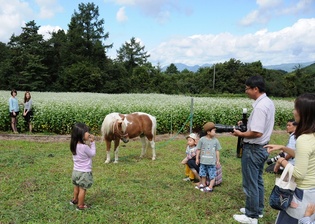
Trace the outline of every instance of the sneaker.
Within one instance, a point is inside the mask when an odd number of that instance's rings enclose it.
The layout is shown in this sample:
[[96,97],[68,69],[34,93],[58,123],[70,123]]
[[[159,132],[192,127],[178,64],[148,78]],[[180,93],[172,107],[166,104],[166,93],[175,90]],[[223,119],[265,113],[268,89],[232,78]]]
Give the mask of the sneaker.
[[70,200],[70,205],[75,205],[79,202],[76,200],[72,200],[74,199]]
[[241,223],[248,224],[258,224],[258,219],[254,218],[251,218],[243,214],[244,215],[235,215],[237,214],[233,215],[233,218],[237,221]]
[[210,187],[207,187],[200,189],[200,191],[205,192],[213,192],[213,189],[209,188]]
[[190,181],[190,178],[188,177],[186,178],[184,178],[183,181]]
[[205,187],[203,184],[201,184],[196,186],[195,185],[195,189],[199,189],[199,190]]
[[[241,208],[240,211],[241,213],[245,214],[246,212],[245,213],[245,208]],[[263,214],[261,214],[260,213],[259,218],[263,218]]]
[[82,210],[80,211],[88,209],[91,207],[85,204],[83,205],[76,206],[78,207],[75,209],[79,211]]

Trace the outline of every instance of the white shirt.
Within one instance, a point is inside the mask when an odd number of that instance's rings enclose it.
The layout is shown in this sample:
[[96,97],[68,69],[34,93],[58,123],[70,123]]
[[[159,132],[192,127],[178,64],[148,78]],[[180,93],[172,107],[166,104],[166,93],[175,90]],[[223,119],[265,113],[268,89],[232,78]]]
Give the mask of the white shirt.
[[[296,140],[294,134],[295,133],[291,133],[289,138],[288,142],[289,143],[285,146],[294,150],[296,149]],[[292,158],[292,157],[287,161],[293,165],[295,165],[295,158]],[[285,154],[287,154],[286,152]]]
[[258,98],[255,101],[252,105],[253,106],[253,110],[250,115],[248,121],[247,126],[247,130],[262,133],[262,136],[257,138],[244,138],[244,142],[247,142],[253,144],[261,144],[259,145],[267,144],[270,140],[271,135],[273,130],[275,118],[275,108],[273,103],[268,96],[264,93]]

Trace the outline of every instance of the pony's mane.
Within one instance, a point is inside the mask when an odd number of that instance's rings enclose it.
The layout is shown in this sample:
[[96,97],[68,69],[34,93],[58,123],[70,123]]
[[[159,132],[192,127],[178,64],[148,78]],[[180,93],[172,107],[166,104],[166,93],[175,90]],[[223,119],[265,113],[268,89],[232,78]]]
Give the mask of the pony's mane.
[[109,134],[113,132],[113,124],[118,120],[122,120],[119,114],[120,113],[114,112],[116,113],[111,113],[105,116],[104,121],[103,120],[101,131],[102,129],[102,135],[104,139],[104,136]]

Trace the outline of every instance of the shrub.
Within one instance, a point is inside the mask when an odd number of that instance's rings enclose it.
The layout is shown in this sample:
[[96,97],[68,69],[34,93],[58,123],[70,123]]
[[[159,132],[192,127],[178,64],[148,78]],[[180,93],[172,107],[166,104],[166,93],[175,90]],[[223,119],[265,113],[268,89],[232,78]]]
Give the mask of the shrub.
[[[49,132],[59,134],[69,134],[72,125],[76,122],[84,122],[90,127],[92,132],[99,133],[104,117],[111,112],[130,113],[139,111],[149,113],[157,118],[158,125],[157,130],[159,134],[172,133],[179,131],[188,132],[190,125],[189,118],[193,114],[193,129],[201,128],[206,121],[231,125],[235,125],[242,117],[242,108],[248,108],[248,115],[252,108],[252,101],[246,97],[197,97],[193,98],[193,111],[191,108],[192,97],[188,96],[173,95],[153,94],[111,94],[89,93],[63,93],[41,92],[32,92],[33,106],[34,111],[33,130],[36,132]],[[293,99],[274,99],[276,110],[275,128],[283,127],[287,120],[292,118],[293,103]],[[10,91],[0,91],[0,131],[6,131],[10,130],[10,122],[8,106],[8,100],[10,96]],[[22,116],[19,116],[18,128],[21,132],[25,130]],[[21,91],[18,91],[19,95],[17,97],[21,104],[20,111],[23,110]]]

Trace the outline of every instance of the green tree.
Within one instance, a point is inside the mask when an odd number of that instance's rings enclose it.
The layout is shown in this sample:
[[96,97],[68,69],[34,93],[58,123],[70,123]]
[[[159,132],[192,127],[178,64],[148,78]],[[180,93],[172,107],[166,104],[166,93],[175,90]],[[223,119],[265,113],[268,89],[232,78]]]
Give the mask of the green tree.
[[108,45],[104,45],[103,42],[109,37],[109,33],[104,31],[104,19],[99,19],[99,7],[92,3],[79,3],[79,12],[75,11],[71,18],[71,22],[70,22],[67,36],[69,41],[69,53],[74,56],[73,61],[83,60],[82,58],[88,59],[94,64],[102,66],[106,58],[106,49],[112,48],[112,44]]
[[[74,64],[65,68],[64,73],[65,75],[62,77],[64,78],[63,83],[65,84],[64,88],[68,90],[66,91],[73,92],[77,91],[80,92],[90,92],[94,90],[97,90],[102,88],[102,73],[98,67],[91,65],[89,61],[83,61],[75,63]],[[79,79],[76,74],[80,74],[80,75]]]
[[304,92],[313,92],[314,94],[315,90],[315,72],[311,73],[307,73],[303,74],[302,80],[302,84]]
[[165,73],[168,74],[179,74],[180,73],[177,68],[175,64],[171,63],[166,69]]
[[103,86],[104,92],[109,93],[129,93],[131,88],[131,82],[129,77],[128,72],[123,64],[124,63],[114,62],[116,63],[112,63],[108,64],[108,68],[106,69],[107,71],[103,77],[104,82]]
[[12,87],[8,81],[7,77],[11,76],[10,75],[10,50],[8,46],[4,43],[0,42],[0,89],[2,89],[4,90],[9,88],[10,90]]
[[[80,79],[85,74],[84,80],[93,80],[96,78],[100,83],[96,86],[96,90],[91,85],[87,91],[95,91],[99,92],[102,91],[103,77],[106,72],[106,63],[110,62],[106,55],[106,50],[112,47],[112,44],[108,45],[103,44],[105,40],[109,37],[109,33],[104,33],[104,19],[99,19],[99,8],[93,3],[86,3],[88,4],[81,3],[79,6],[79,12],[75,11],[71,18],[67,35],[67,43],[65,47],[67,54],[63,56],[64,66],[67,67],[76,64],[80,67],[86,68],[85,64],[89,64],[89,68],[88,71],[98,71],[97,74],[101,75],[101,78],[92,77],[97,73],[92,73],[88,74],[85,69],[79,71],[75,69],[68,69],[66,73],[62,73],[62,80],[66,83],[61,83],[65,86],[71,85],[72,80],[65,76],[70,76],[74,79]],[[79,73],[68,74],[75,71]],[[80,71],[84,72],[80,73]]]
[[286,71],[280,70],[271,70],[265,69],[265,76],[264,76],[266,84],[266,91],[268,95],[272,96],[276,96],[283,97],[288,96],[288,89],[286,88],[285,81],[285,76],[287,73]]
[[178,81],[180,78],[180,74],[169,75],[169,74],[162,73],[160,76],[159,88],[159,92],[165,94],[180,94],[179,88],[178,84],[179,85]]
[[133,71],[133,73],[130,78],[132,85],[130,89],[131,92],[136,93],[146,93],[155,92],[157,91],[156,86],[158,80],[157,79],[157,70],[153,67],[151,63],[145,63],[147,64],[141,66],[137,66]]
[[178,85],[179,91],[181,94],[199,94],[200,92],[200,90],[198,86],[197,87],[198,80],[196,79],[196,75],[194,72],[187,70],[189,69],[185,69],[180,72],[180,77],[178,81]]
[[[213,80],[216,79],[214,75],[214,68],[213,66],[211,67],[207,67],[199,68],[195,75],[195,85],[198,89],[198,95],[199,93],[204,94],[209,93],[213,93],[216,91],[217,87],[216,84],[214,87],[213,84]],[[218,68],[219,67],[217,63],[216,68]]]
[[50,78],[51,82],[47,85],[47,89],[50,91],[68,91],[67,89],[63,87],[62,82],[60,79],[62,76],[63,72],[65,68],[65,64],[64,62],[66,58],[67,58],[69,53],[68,53],[66,48],[67,42],[67,36],[65,31],[63,30],[59,30],[51,33],[51,38],[47,41],[46,54],[45,64],[47,65]]
[[135,37],[132,37],[130,41],[123,44],[117,52],[117,61],[124,64],[130,75],[131,74],[132,74],[135,67],[144,65],[147,61],[147,59],[151,56],[144,50],[146,46],[141,46],[140,42],[136,41]]
[[34,20],[25,24],[25,27],[22,27],[22,33],[18,36],[12,35],[8,44],[11,50],[11,54],[10,67],[11,74],[8,78],[10,83],[15,83],[15,89],[32,90],[41,91],[48,81],[47,68],[43,62],[45,57],[45,53],[43,36],[37,33],[40,27],[41,26],[37,26]]
[[295,68],[294,72],[295,74],[295,84],[297,92],[297,95],[299,95],[304,92],[303,78],[303,74],[301,69],[301,65],[299,64],[293,68]]

